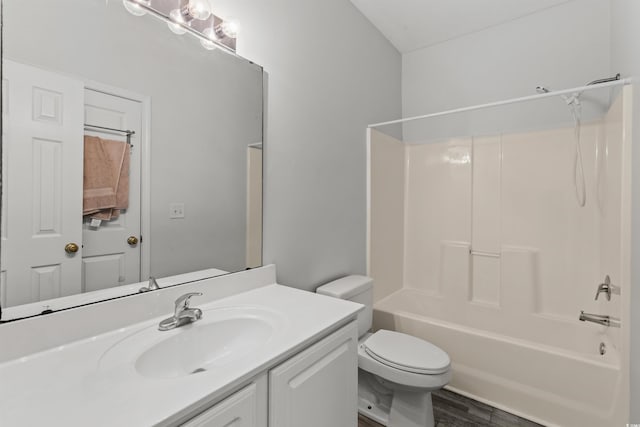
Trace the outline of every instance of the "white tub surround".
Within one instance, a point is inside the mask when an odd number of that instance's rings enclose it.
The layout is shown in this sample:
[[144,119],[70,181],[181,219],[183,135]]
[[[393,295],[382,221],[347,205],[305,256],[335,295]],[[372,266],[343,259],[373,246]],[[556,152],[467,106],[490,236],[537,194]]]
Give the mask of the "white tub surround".
[[[369,273],[375,282],[374,329],[392,329],[430,341],[451,355],[453,378],[449,386],[461,393],[545,425],[582,426],[623,425],[629,421],[629,374],[630,216],[632,87],[619,80],[606,85],[626,85],[614,91],[579,88],[584,113],[579,135],[585,182],[574,168],[576,153],[576,130],[566,101],[552,93],[503,102],[519,105],[499,108],[471,107],[458,114],[435,113],[423,121],[410,122],[422,126],[423,140],[401,141],[372,128],[370,134]],[[609,317],[614,328],[579,320],[581,311]],[[608,276],[615,287],[609,301],[602,293],[596,301],[596,291]],[[384,241],[390,229],[402,231],[402,241]],[[585,189],[586,205],[580,206],[581,187]],[[527,119],[524,127],[517,119]]]
[[[17,342],[16,348],[3,344],[0,353],[3,361],[0,365],[0,424],[16,426],[51,425],[77,426],[152,425],[172,425],[182,422],[247,384],[257,384],[257,390],[264,389],[263,401],[266,406],[266,379],[263,373],[341,327],[340,332],[354,346],[340,344],[348,368],[353,360],[353,390],[355,396],[356,354],[356,328],[353,320],[362,306],[275,284],[275,267],[266,267],[152,292],[143,295],[111,301],[0,326],[0,343]],[[248,350],[236,358],[222,355],[208,364],[205,371],[193,374],[179,370],[163,371],[162,366],[150,364],[143,366],[139,356],[163,339],[186,332],[225,317],[227,313],[243,320],[266,319],[262,333],[270,335],[255,342],[247,341]],[[168,332],[157,331],[157,325],[163,319],[172,315],[175,297],[188,292],[202,292],[203,296],[192,297],[191,306],[203,310],[202,320]],[[310,348],[327,347],[338,331]],[[20,335],[41,343],[31,344],[19,340]],[[56,340],[43,338],[49,333],[61,336]],[[49,349],[29,355],[32,348]],[[294,358],[282,365],[288,368]],[[277,368],[270,373],[281,374]]]

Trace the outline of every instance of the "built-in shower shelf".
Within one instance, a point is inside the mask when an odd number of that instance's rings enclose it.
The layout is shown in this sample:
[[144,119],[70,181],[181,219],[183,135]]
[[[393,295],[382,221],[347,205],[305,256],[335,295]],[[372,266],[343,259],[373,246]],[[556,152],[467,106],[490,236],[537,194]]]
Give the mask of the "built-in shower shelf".
[[495,258],[499,258],[501,257],[501,253],[491,252],[477,251],[471,250],[470,253],[473,256],[478,256]]

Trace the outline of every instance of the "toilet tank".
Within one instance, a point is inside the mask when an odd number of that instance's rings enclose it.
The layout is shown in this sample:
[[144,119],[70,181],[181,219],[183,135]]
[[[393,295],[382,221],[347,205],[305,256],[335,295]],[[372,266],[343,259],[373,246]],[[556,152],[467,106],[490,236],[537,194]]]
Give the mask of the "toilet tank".
[[361,337],[369,331],[372,325],[373,286],[373,281],[370,277],[359,275],[350,275],[330,282],[321,286],[316,289],[316,293],[324,295],[356,302],[364,305],[365,307],[358,315],[358,323],[359,337]]

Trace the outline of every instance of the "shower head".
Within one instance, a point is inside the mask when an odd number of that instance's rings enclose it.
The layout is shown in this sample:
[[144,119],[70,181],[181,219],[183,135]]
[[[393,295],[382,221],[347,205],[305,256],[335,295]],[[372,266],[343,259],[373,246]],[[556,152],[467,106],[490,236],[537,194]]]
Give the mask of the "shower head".
[[[580,100],[581,92],[576,92],[570,95],[559,95],[566,103],[568,105],[580,106]],[[537,86],[535,91],[539,94],[547,94],[553,92],[549,88],[542,86]]]

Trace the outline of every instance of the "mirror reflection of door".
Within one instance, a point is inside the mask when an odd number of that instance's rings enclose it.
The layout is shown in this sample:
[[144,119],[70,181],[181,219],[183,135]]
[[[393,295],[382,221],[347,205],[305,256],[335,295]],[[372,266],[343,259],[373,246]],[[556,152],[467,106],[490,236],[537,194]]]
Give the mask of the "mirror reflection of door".
[[[4,125],[3,146],[2,265],[0,302],[5,306],[13,306],[136,282],[140,279],[140,242],[131,245],[126,240],[131,236],[140,238],[140,146],[131,150],[129,205],[116,219],[92,226],[90,218],[83,219],[83,144],[85,123],[119,129],[131,129],[139,134],[142,129],[142,110],[139,102],[85,88],[83,82],[60,74],[11,61],[5,60],[3,84]],[[110,140],[126,141],[124,134],[86,131],[91,135]]]
[[85,114],[85,124],[94,125],[85,127],[85,135],[97,136],[104,140],[114,140],[126,144],[128,137],[122,132],[99,129],[95,126],[120,130],[129,130],[134,132],[130,138],[131,146],[126,148],[130,151],[128,188],[125,189],[128,199],[128,209],[122,210],[110,220],[97,219],[91,215],[84,215],[82,227],[82,292],[88,292],[133,283],[140,282],[140,249],[142,244],[140,240],[140,178],[141,144],[136,143],[137,137],[141,132],[142,111],[140,103],[126,98],[91,90],[85,90],[84,110]]
[[82,195],[83,84],[79,81],[32,67],[5,60],[3,80],[4,129],[3,146],[3,205],[2,254],[3,306],[16,305],[73,294],[80,292],[81,258],[64,250],[67,244],[81,245]]

